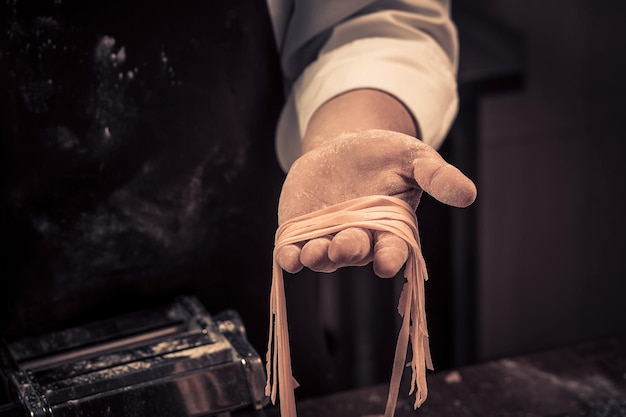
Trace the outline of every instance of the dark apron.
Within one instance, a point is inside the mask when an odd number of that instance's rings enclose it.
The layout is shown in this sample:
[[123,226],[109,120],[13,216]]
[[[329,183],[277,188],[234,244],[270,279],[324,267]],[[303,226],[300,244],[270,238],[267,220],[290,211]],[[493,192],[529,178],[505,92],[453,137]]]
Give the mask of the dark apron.
[[9,339],[74,325],[168,302],[178,294],[195,294],[212,314],[230,307],[240,312],[254,346],[263,354],[267,332],[269,283],[278,194],[283,175],[275,161],[273,139],[274,127],[283,99],[279,67],[265,0],[193,1],[160,2],[146,1],[83,1],[51,0],[39,2],[14,0],[0,4],[1,243],[0,336]]

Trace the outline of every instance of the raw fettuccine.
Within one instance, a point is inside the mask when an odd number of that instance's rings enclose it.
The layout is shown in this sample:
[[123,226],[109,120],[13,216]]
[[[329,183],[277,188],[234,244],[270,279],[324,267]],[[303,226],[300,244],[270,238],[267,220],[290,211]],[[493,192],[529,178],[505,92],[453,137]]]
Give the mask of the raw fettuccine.
[[348,201],[287,221],[277,229],[274,252],[273,275],[270,297],[270,327],[267,356],[267,378],[266,393],[274,404],[278,393],[281,417],[296,417],[294,389],[297,385],[292,375],[283,275],[283,271],[277,262],[277,253],[283,246],[333,234],[350,227],[359,227],[377,231],[388,231],[403,239],[410,247],[404,275],[407,280],[401,293],[398,310],[403,319],[397,342],[387,403],[384,416],[392,417],[395,411],[400,383],[406,360],[408,345],[411,344],[413,354],[411,360],[412,376],[409,395],[415,392],[416,397],[414,407],[419,407],[427,397],[426,368],[433,369],[429,349],[424,296],[424,281],[428,279],[425,264],[421,251],[415,211],[406,203],[398,198],[382,196],[369,196]]

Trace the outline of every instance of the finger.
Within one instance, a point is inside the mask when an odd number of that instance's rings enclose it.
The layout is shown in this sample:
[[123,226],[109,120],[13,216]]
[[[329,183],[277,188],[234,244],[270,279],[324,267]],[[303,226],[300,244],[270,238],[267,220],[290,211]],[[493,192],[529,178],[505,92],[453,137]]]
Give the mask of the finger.
[[372,233],[367,229],[351,227],[343,230],[339,232],[333,237],[328,250],[329,259],[339,266],[361,266],[370,262],[372,258]]
[[337,268],[334,262],[331,261],[328,256],[328,250],[331,240],[331,236],[325,236],[308,241],[302,248],[300,258],[301,263],[308,268],[316,272],[334,272]]
[[277,261],[280,267],[284,270],[290,273],[294,274],[300,271],[304,267],[300,260],[301,251],[301,247],[299,245],[291,244],[283,246],[278,252],[277,255]]
[[380,231],[375,233],[374,255],[373,268],[376,275],[382,278],[390,278],[395,276],[405,263],[408,257],[409,250],[406,242],[392,233]]
[[413,171],[414,177],[420,187],[426,192],[438,200],[446,204],[457,207],[466,207],[473,203],[476,197],[477,193],[476,187],[472,181],[463,174],[455,167],[446,162],[437,152],[431,151],[413,161]]

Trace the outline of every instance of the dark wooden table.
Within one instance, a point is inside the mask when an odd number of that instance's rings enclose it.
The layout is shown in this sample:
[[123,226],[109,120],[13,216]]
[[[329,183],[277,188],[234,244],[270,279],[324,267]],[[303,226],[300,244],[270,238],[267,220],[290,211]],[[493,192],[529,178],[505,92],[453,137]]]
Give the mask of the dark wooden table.
[[[401,391],[395,416],[446,417],[551,417],[555,416],[586,417],[626,417],[626,336],[597,341],[460,368],[456,370],[430,373],[428,377],[429,395],[424,405],[415,412],[412,407],[413,398],[406,395],[406,390]],[[388,385],[378,385],[298,402],[298,413],[299,417],[359,417],[384,413]],[[270,407],[260,411],[235,413],[232,417],[278,417],[277,407]]]

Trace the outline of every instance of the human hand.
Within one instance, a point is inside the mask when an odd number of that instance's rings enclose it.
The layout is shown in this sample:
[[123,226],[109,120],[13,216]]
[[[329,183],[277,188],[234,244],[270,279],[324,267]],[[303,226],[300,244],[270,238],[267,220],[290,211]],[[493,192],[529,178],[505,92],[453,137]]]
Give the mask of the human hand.
[[[456,168],[445,162],[433,148],[411,136],[392,131],[374,129],[340,134],[305,153],[292,166],[283,185],[279,202],[278,215],[279,225],[293,218],[345,201],[370,195],[385,195],[401,199],[416,209],[423,191],[446,204],[457,207],[465,207],[471,204],[476,196],[476,186]],[[404,241],[391,233],[358,228],[347,228],[333,235],[285,246],[277,254],[277,262],[286,272],[295,273],[305,267],[318,272],[331,272],[344,266],[361,266],[373,261],[374,272],[381,277],[393,277],[403,267],[408,255],[408,247]]]

